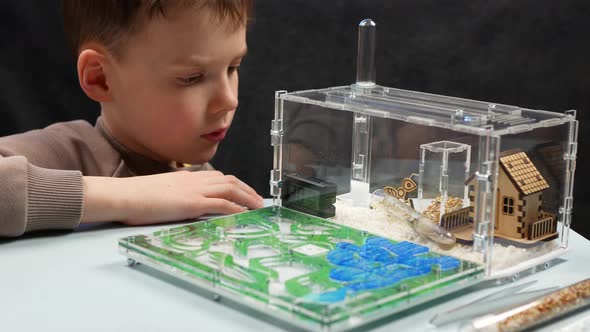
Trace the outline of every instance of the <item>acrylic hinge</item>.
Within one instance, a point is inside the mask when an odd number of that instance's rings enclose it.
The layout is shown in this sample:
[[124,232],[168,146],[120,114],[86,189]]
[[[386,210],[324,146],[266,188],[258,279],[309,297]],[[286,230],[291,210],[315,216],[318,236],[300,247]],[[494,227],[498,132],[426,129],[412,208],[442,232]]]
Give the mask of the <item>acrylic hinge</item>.
[[280,191],[281,183],[280,170],[276,169],[272,169],[270,173],[270,182],[269,180],[270,188],[270,195],[276,198],[280,197],[281,193]]
[[442,192],[447,192],[448,188],[448,177],[447,168],[443,165],[441,165],[440,175],[439,190]]
[[487,250],[488,236],[484,234],[480,234],[474,233],[473,236],[473,242],[474,246],[473,247],[476,252],[485,252],[483,251]]
[[571,223],[572,212],[573,208],[573,197],[571,196],[567,196],[564,200],[564,206],[559,207],[559,212],[561,215],[561,220],[564,224],[565,225],[569,227]]
[[560,213],[566,214],[570,214],[572,213],[573,203],[573,197],[571,196],[567,196],[564,200],[564,206],[560,208]]
[[355,155],[355,159],[353,163],[353,179],[360,180],[364,179],[363,178],[365,163],[365,155],[361,154],[360,154],[356,156]]
[[575,171],[575,161],[577,157],[577,142],[570,142],[568,146],[568,152],[563,155],[563,159],[566,161],[567,167],[567,172],[571,172]]
[[491,181],[491,174],[487,173],[483,173],[477,172],[474,174],[478,181]]
[[355,123],[355,127],[359,132],[363,133],[367,133],[368,131],[368,126],[367,115],[355,115],[354,121]]
[[272,120],[271,125],[270,136],[271,134],[271,146],[280,146],[282,143],[283,132],[282,127],[282,120],[280,119],[278,120]]
[[369,129],[370,125],[369,120],[369,116],[362,114],[355,114],[354,119],[354,135],[353,158],[353,179],[362,181],[366,181],[368,154]]

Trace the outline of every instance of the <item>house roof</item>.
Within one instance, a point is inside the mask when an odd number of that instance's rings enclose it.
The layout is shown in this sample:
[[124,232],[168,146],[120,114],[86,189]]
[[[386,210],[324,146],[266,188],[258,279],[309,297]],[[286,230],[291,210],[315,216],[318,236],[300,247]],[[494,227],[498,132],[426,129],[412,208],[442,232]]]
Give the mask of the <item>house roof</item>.
[[503,156],[500,159],[500,164],[506,173],[510,180],[514,183],[516,187],[522,194],[527,195],[535,193],[549,188],[549,185],[532,162],[524,152],[518,152]]

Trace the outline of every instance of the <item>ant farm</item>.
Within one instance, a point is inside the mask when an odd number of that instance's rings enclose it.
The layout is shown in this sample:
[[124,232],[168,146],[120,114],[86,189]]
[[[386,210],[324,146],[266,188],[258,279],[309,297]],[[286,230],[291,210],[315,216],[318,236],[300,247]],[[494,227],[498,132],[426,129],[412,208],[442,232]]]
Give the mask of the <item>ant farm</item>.
[[360,23],[356,83],[344,86],[293,92],[277,91],[275,97],[275,108],[270,133],[274,156],[270,177],[271,207],[195,222],[145,235],[136,235],[119,240],[119,249],[132,263],[139,262],[189,282],[212,296],[248,309],[271,321],[304,330],[340,331],[356,328],[385,319],[417,305],[486,280],[508,281],[548,268],[553,260],[567,251],[573,203],[573,190],[578,128],[575,111],[560,113],[390,88],[375,84],[375,58],[376,28],[373,21],[365,20]]

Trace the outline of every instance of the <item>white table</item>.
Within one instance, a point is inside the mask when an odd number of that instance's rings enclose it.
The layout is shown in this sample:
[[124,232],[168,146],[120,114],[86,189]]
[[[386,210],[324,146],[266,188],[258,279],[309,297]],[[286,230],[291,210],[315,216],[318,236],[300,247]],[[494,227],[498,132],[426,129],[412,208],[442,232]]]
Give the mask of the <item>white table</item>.
[[[278,331],[278,327],[240,311],[225,306],[195,293],[187,284],[142,266],[131,268],[127,266],[125,257],[117,253],[117,239],[131,235],[148,233],[171,225],[130,228],[114,224],[103,224],[83,227],[75,232],[27,236],[14,240],[0,240],[0,331],[7,331],[257,331]],[[590,242],[575,232],[570,232],[570,251],[563,257],[564,261],[547,270],[521,279],[517,283],[540,279],[534,287],[563,286],[590,277]],[[374,331],[420,331],[437,330],[427,323],[433,315],[473,300],[500,288],[476,286],[470,291],[457,293],[403,314],[402,318],[377,326]],[[567,330],[572,331],[590,330],[590,310],[586,310],[544,328],[545,331]],[[444,326],[441,331],[457,331],[459,324]]]

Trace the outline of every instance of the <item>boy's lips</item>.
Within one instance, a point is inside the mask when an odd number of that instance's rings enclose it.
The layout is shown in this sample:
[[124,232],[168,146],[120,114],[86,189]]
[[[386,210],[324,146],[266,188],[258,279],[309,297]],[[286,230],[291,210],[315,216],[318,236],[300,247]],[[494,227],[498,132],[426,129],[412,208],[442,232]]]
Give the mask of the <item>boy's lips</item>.
[[212,142],[219,142],[223,140],[224,139],[227,132],[227,128],[223,128],[210,133],[200,136]]

